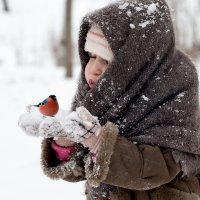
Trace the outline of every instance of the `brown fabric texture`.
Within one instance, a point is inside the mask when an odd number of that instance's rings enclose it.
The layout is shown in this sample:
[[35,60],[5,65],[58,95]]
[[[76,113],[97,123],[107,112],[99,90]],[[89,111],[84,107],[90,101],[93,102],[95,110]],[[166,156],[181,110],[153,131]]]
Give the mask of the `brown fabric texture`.
[[[118,1],[106,7],[89,14],[83,19],[79,36],[79,50],[82,67],[81,75],[77,92],[72,106],[72,110],[81,105],[86,107],[93,115],[98,117],[102,126],[109,121],[117,124],[120,131],[120,134],[132,141],[142,144],[149,144],[158,146],[165,150],[171,150],[176,161],[183,163],[184,176],[192,174],[198,174],[200,170],[200,155],[199,119],[198,80],[196,69],[188,57],[180,51],[176,49],[174,39],[174,31],[169,9],[164,0],[127,0],[125,1]],[[85,79],[84,72],[85,67],[89,59],[88,53],[84,51],[84,46],[87,33],[90,27],[95,24],[100,27],[109,43],[114,54],[114,60],[100,79],[92,89],[89,88]],[[152,4],[157,5],[155,12],[151,13],[148,9]],[[135,28],[131,28],[131,24],[135,26]]]
[[[140,145],[138,146],[129,141],[115,132],[117,138],[113,140],[114,136],[110,137],[109,132],[103,136],[104,138],[100,147],[96,163],[91,163],[90,168],[86,172],[86,177],[89,183],[90,184],[95,187],[99,186],[101,181],[108,184],[132,190],[149,190],[153,188],[158,187],[169,182],[173,180],[180,171],[180,167],[173,159],[170,153],[163,154],[158,147],[153,147],[149,145]],[[105,163],[103,159],[98,159],[108,155],[111,154],[110,161],[106,159]],[[110,143],[106,142],[112,137],[112,149],[110,152]],[[100,179],[99,184],[94,184],[94,180],[98,178]],[[104,180],[101,179],[100,173],[104,173]],[[109,165],[109,170],[107,170],[107,165]],[[93,180],[93,182],[89,180]]]
[[[199,200],[200,198],[196,193],[193,193],[181,191],[171,187],[162,186],[153,190],[147,191],[136,191],[134,195],[134,200]],[[184,188],[187,189],[187,187]]]
[[[86,190],[87,199],[113,199],[111,200],[119,199],[126,200],[133,199],[144,200],[187,199],[199,199],[200,191],[199,183],[197,178],[193,177],[187,180],[182,180],[177,175],[180,171],[180,167],[174,160],[170,152],[163,154],[158,147],[153,147],[149,145],[136,145],[119,135],[115,126],[111,123],[107,123],[104,132],[103,139],[97,157],[96,163],[93,163],[89,154],[86,160],[85,170],[87,179]],[[113,133],[112,137],[109,133]],[[134,159],[130,159],[131,156]],[[101,159],[105,157],[105,160]]]
[[190,194],[185,192],[179,191],[175,189],[171,188],[168,188],[164,186],[160,187],[160,188],[150,192],[150,199],[155,200],[200,200],[200,198],[197,194],[193,193]]
[[[139,147],[124,140],[124,138],[119,138],[116,145],[120,145],[118,147],[113,155],[110,167],[110,170],[106,180],[107,183],[112,184],[116,182],[118,186],[134,190],[149,190],[172,181],[175,177],[180,171],[180,169],[169,154],[163,155],[157,147],[152,147],[148,145],[140,145]],[[118,171],[117,181],[115,178],[114,171]],[[127,160],[130,155],[134,156],[134,159],[130,160],[131,159]],[[129,152],[125,149],[129,146]],[[119,162],[119,158],[121,158],[121,162]],[[124,154],[126,151],[126,157]],[[115,163],[116,160],[118,164]]]
[[52,179],[63,179],[72,182],[76,182],[81,180],[85,180],[85,174],[84,169],[83,158],[88,151],[81,145],[80,144],[76,144],[73,154],[69,157],[68,161],[66,161],[62,162],[57,159],[54,151],[51,146],[51,139],[44,139],[42,143],[41,163],[44,174],[51,178]]
[[93,199],[100,200],[130,200],[134,199],[132,194],[131,191],[125,189],[119,188],[114,188],[114,187],[103,184],[99,187],[98,188],[92,187],[87,183],[86,184],[86,190],[85,195],[86,193],[87,200],[95,200]]
[[91,158],[90,154],[85,160],[85,169],[86,177],[88,182],[91,186],[95,187],[99,186],[101,182],[105,180],[110,169],[109,168],[111,158],[114,151],[114,147],[117,139],[118,134],[118,130],[116,126],[113,124],[109,122],[105,125],[104,129],[104,133],[102,137],[99,149],[99,154],[98,152],[95,164],[91,159]]

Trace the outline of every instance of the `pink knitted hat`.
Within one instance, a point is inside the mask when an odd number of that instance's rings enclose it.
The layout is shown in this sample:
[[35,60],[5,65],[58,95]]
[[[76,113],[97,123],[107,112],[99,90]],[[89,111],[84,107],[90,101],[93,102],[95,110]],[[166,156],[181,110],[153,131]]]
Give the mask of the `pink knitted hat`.
[[85,51],[96,54],[97,55],[110,62],[112,62],[114,56],[109,44],[103,33],[100,29],[100,28],[96,26],[92,26],[88,32],[87,34],[85,46]]

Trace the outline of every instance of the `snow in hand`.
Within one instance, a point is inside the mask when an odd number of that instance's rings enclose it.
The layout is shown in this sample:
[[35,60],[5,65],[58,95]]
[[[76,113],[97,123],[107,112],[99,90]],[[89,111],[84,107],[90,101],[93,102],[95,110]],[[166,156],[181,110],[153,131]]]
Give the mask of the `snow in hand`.
[[70,113],[67,111],[60,109],[59,113],[54,117],[46,117],[35,111],[30,111],[30,108],[28,113],[22,114],[19,118],[18,124],[26,134],[33,136],[40,136],[45,138],[58,137],[66,137],[72,141],[76,142],[80,142],[86,138],[87,138],[93,134],[97,134],[97,136],[99,132],[101,127],[99,123],[98,118],[91,115],[90,113],[85,107],[81,106],[76,109],[77,110]]

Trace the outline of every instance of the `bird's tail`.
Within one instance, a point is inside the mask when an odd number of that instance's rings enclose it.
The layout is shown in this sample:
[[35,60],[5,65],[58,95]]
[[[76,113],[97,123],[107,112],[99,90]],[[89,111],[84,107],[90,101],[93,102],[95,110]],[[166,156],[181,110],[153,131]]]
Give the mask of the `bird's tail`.
[[39,103],[38,105],[33,105],[31,106],[38,107],[39,107]]

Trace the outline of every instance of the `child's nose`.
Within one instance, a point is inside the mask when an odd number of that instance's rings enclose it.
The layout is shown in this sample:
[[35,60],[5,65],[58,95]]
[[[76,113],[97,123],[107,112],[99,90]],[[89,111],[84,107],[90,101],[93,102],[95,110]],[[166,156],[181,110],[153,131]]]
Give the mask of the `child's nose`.
[[101,74],[100,65],[99,61],[96,59],[92,66],[91,72],[95,75],[100,75]]

